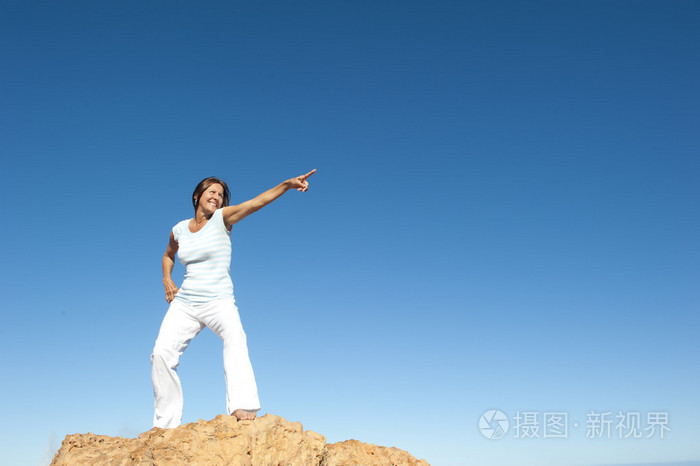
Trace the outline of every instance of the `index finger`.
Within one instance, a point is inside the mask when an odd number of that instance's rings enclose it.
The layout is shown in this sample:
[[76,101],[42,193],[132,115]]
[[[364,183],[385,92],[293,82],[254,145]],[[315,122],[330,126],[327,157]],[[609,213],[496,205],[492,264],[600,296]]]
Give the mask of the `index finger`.
[[316,172],[316,169],[313,169],[313,170],[304,175],[303,175],[299,178],[306,179],[310,176]]

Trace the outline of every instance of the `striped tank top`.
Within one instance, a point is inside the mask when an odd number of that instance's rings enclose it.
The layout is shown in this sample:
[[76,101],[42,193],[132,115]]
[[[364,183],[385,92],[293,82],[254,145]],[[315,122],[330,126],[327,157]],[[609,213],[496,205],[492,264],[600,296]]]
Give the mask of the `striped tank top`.
[[186,268],[184,280],[175,298],[191,304],[203,303],[222,298],[228,298],[233,296],[233,286],[230,276],[231,249],[230,232],[226,229],[222,215],[222,210],[218,208],[202,229],[193,234],[189,229],[190,219],[181,221],[172,228],[173,236],[179,246],[177,254],[180,261]]

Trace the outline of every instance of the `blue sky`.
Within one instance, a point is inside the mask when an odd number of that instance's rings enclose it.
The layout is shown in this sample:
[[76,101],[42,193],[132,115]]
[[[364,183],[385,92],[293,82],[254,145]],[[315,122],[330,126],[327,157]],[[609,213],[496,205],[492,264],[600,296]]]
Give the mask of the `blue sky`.
[[[589,465],[700,460],[695,444],[700,432],[698,314],[699,161],[700,3],[691,1],[375,2],[2,2],[0,19],[2,188],[2,355],[0,454],[10,464],[47,464],[65,435],[78,432],[131,436],[150,428],[153,408],[149,355],[165,310],[160,264],[171,226],[192,214],[189,197],[198,180],[213,175],[227,180],[236,203],[316,167],[308,193],[292,192],[234,227],[231,271],[263,408],[338,441],[350,438],[405,449],[435,465]],[[194,340],[179,366],[185,395],[184,422],[212,418],[226,410],[220,341],[207,329]],[[587,414],[608,412],[668,413],[670,432],[661,438],[587,438]],[[568,438],[514,438],[518,413],[567,412]],[[486,439],[479,430],[479,416],[495,408],[510,418],[510,430],[502,440]]]

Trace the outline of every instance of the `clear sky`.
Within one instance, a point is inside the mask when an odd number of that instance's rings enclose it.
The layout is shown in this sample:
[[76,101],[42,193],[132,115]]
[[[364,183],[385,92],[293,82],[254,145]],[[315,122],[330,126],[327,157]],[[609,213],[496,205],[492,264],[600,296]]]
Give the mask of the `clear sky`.
[[[166,308],[160,263],[172,225],[192,215],[191,192],[202,177],[220,176],[230,184],[234,204],[316,167],[308,193],[291,192],[233,228],[232,278],[265,413],[277,414],[337,441],[349,439],[403,448],[435,465],[587,465],[700,460],[699,236],[700,158],[700,1],[513,1],[41,2],[29,0],[0,2],[0,144],[2,295],[0,414],[0,455],[6,464],[47,464],[67,433],[133,436],[151,427],[153,405],[149,356]],[[226,410],[220,340],[207,329],[194,340],[179,365],[185,399],[184,422],[213,418]],[[610,438],[589,438],[595,418],[607,412],[639,417],[643,438],[623,437],[613,423]],[[495,440],[481,435],[479,419],[488,410],[502,411],[510,423],[505,437]],[[566,438],[545,438],[545,412],[566,413]],[[668,416],[659,431],[645,431],[660,412]],[[179,282],[184,271],[178,263],[173,276]]]

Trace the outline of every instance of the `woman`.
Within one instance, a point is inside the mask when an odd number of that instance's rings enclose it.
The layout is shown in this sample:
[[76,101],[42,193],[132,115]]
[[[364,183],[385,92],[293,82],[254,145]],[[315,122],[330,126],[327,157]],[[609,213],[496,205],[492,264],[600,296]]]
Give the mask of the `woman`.
[[[306,192],[309,186],[307,178],[315,173],[315,169],[305,175],[290,179],[246,202],[233,206],[228,206],[230,193],[225,182],[213,177],[202,180],[194,190],[192,200],[195,211],[194,218],[182,221],[173,227],[163,259],[163,279],[166,299],[170,306],[164,318],[151,356],[153,385],[155,398],[154,428],[171,428],[181,424],[183,399],[181,385],[176,371],[180,357],[192,339],[207,325],[223,340],[223,358],[227,392],[227,412],[240,420],[253,420],[260,408],[255,380],[247,349],[246,336],[242,328],[233,293],[233,287],[229,274],[231,255],[231,226],[277,199],[289,189]],[[179,290],[171,278],[176,252],[186,269],[185,278]]]

